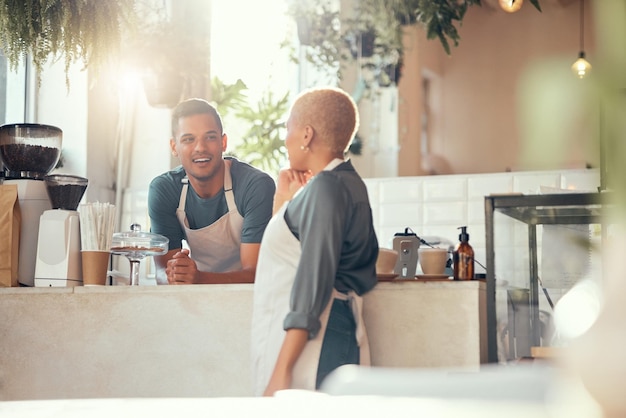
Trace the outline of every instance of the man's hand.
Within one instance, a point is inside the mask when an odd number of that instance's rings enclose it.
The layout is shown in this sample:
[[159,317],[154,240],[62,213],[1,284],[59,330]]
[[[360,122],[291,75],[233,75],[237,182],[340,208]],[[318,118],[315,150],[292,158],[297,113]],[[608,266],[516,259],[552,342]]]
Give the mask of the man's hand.
[[167,279],[170,284],[194,284],[196,279],[197,272],[198,272],[196,263],[189,257],[189,249],[183,249],[174,254],[174,256],[167,262],[166,271]]

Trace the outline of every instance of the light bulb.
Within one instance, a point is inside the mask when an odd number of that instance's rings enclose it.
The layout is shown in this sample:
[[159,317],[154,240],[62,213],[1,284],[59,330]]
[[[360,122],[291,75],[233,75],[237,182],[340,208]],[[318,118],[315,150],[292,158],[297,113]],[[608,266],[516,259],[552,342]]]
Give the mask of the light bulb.
[[500,7],[505,11],[511,13],[518,11],[522,6],[523,2],[523,0],[499,0]]
[[577,75],[578,78],[582,79],[591,71],[592,67],[590,63],[586,60],[584,52],[581,52],[578,59],[574,63],[571,68],[573,72]]

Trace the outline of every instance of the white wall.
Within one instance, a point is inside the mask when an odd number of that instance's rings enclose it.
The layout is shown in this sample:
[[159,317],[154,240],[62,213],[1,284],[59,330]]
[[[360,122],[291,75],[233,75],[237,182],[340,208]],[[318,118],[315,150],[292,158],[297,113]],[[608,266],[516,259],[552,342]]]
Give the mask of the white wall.
[[52,125],[58,127],[63,131],[62,148],[62,157],[65,165],[55,172],[83,176],[87,176],[87,144],[88,140],[87,129],[88,112],[87,99],[87,73],[82,70],[82,64],[71,65],[68,76],[71,81],[69,91],[66,85],[64,62],[60,61],[47,66],[41,78],[41,83],[38,88],[34,114],[32,122]]

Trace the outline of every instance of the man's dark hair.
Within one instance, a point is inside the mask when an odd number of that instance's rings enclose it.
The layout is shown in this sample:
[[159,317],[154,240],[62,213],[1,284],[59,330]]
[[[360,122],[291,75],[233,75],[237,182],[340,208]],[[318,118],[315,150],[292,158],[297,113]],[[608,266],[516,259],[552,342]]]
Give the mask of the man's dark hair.
[[196,98],[191,98],[181,102],[173,109],[172,113],[171,122],[172,136],[176,138],[176,131],[178,127],[179,118],[200,114],[207,114],[213,116],[219,128],[221,134],[223,134],[223,128],[221,116],[214,106],[212,106],[207,100]]

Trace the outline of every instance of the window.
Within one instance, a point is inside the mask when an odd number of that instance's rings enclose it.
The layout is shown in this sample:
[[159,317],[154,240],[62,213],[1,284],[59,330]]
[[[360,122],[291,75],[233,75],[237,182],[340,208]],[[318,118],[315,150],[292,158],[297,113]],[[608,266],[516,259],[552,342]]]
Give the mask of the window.
[[26,81],[27,77],[26,65],[19,65],[17,69],[12,70],[6,58],[0,50],[0,125],[11,123],[24,123],[27,115],[26,107],[27,85]]

